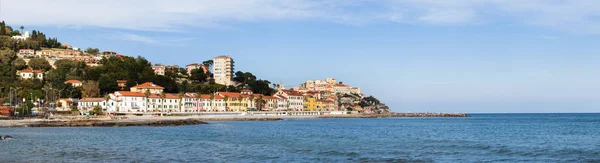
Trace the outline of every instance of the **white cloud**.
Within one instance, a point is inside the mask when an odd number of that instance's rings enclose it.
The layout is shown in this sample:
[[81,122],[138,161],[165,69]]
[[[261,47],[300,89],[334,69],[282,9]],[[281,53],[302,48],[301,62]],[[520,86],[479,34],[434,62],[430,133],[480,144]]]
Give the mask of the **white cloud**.
[[175,31],[182,30],[188,27],[227,27],[242,22],[289,20],[310,20],[327,21],[348,24],[367,24],[371,22],[384,21],[403,23],[421,23],[435,25],[460,25],[479,24],[480,22],[493,23],[499,19],[530,25],[579,33],[600,34],[600,1],[583,0],[563,1],[541,0],[381,0],[377,1],[357,0],[240,0],[180,0],[176,1],[158,0],[100,0],[96,1],[62,0],[47,1],[37,0],[3,0],[1,5],[0,18],[12,24],[27,25],[54,25],[79,28],[88,26],[125,29],[159,31]]
[[123,40],[139,42],[147,44],[155,44],[159,43],[158,41],[152,38],[135,34],[129,33],[123,33],[117,36],[118,38]]

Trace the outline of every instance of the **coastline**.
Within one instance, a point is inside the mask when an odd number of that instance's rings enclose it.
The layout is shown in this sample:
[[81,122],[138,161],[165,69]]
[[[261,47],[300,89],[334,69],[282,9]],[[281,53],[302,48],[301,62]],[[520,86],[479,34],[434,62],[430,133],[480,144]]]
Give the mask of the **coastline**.
[[118,117],[124,119],[113,119],[107,116],[101,117],[97,117],[86,119],[80,116],[58,116],[51,119],[34,119],[12,120],[0,120],[0,128],[29,127],[115,127],[138,126],[170,126],[193,125],[209,124],[210,121],[275,121],[287,119],[305,119],[328,118],[380,118],[403,117],[469,117],[469,115],[464,113],[392,113],[390,114],[352,114],[330,115],[296,116],[213,116],[165,116],[161,117],[145,116],[126,116]]

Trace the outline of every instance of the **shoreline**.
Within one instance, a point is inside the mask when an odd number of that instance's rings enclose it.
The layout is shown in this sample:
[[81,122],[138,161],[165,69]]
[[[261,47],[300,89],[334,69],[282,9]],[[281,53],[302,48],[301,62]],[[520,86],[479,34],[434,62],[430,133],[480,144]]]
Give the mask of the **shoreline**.
[[165,116],[161,117],[145,116],[119,116],[120,119],[112,119],[107,116],[86,119],[80,116],[58,116],[51,119],[34,119],[12,120],[0,120],[0,128],[31,127],[115,127],[138,126],[173,126],[192,125],[209,124],[210,121],[276,121],[288,119],[306,119],[329,118],[381,118],[404,117],[469,117],[469,114],[459,113],[452,114],[444,113],[394,113],[390,114],[353,114],[331,115],[292,116],[237,116]]

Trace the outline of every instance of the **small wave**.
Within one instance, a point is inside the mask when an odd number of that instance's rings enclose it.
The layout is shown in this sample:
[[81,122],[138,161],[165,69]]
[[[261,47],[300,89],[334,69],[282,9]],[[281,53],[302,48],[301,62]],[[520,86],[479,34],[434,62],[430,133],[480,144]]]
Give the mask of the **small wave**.
[[504,148],[499,148],[501,149],[496,149],[491,151],[492,153],[501,154],[507,154],[511,152],[511,150]]

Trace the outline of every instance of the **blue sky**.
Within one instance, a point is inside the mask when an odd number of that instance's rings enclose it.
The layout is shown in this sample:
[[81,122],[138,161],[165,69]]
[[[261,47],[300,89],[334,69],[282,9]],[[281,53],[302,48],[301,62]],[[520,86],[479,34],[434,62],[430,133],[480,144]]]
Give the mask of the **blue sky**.
[[264,79],[287,85],[297,85],[309,79],[332,77],[351,85],[361,87],[365,94],[374,95],[386,103],[395,111],[406,112],[595,112],[600,111],[600,54],[600,39],[600,2],[593,1],[477,0],[415,0],[393,1],[292,0],[272,1],[268,0],[188,1],[171,2],[167,1],[91,1],[57,0],[50,4],[44,1],[18,0],[6,0],[1,2],[0,18],[13,26],[25,25],[26,30],[39,29],[51,36],[77,47],[97,47],[103,50],[112,50],[130,56],[142,56],[154,63],[185,65],[194,62],[201,62],[217,55],[231,55],[236,61],[236,70],[249,71]]

